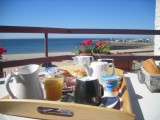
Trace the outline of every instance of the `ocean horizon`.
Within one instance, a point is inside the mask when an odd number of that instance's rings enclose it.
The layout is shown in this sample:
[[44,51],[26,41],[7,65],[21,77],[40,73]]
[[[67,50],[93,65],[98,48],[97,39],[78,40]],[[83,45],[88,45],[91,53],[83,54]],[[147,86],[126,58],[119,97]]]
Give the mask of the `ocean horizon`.
[[[21,39],[17,38],[19,39],[0,39],[0,47],[3,47],[7,49],[7,54],[17,54],[40,53],[44,53],[44,39],[42,38],[35,38]],[[48,41],[48,52],[73,52],[75,51],[77,46],[83,41],[91,38],[49,38]],[[96,38],[92,40],[101,40]]]
[[[7,53],[3,53],[6,54],[26,54],[39,53],[43,53],[45,52],[44,43],[44,39],[42,38],[25,38],[21,39],[17,38],[19,39],[0,39],[0,47],[3,47],[7,49]],[[98,41],[99,40],[111,41],[111,39],[109,38],[104,38],[106,39],[100,38],[49,38],[48,41],[48,53],[59,52],[74,52],[80,44],[82,41],[90,39]],[[110,48],[112,49],[110,50],[126,49],[137,48],[142,47],[139,43],[134,45],[135,46],[126,46],[126,45],[122,43],[121,45],[117,45],[111,44]],[[130,40],[132,41],[134,39],[128,39],[130,42]],[[121,38],[120,40],[122,40]]]

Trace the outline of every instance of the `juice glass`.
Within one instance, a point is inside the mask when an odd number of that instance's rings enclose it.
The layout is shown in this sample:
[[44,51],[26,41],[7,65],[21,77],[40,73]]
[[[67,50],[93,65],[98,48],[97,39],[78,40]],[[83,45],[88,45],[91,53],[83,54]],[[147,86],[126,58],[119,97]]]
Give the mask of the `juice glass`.
[[57,77],[50,78],[46,78],[44,84],[45,89],[46,93],[46,99],[48,100],[52,100],[56,101],[61,99],[63,86],[63,80],[64,82],[63,76],[55,76]]

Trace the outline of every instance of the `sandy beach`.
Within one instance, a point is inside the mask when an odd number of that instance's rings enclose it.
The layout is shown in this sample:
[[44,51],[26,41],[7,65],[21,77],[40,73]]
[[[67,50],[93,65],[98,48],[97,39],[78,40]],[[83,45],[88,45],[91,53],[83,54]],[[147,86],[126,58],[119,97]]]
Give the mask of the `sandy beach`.
[[[117,52],[122,53],[133,53],[139,55],[153,55],[154,46],[146,46],[146,47],[139,49],[133,49],[117,50],[111,50],[111,53],[115,53],[116,54]],[[45,53],[35,53],[33,54],[4,54],[3,57],[4,60],[16,60],[25,59],[36,58],[45,57]],[[64,60],[66,61],[57,62],[53,62],[51,63],[58,66],[62,66],[72,64],[74,63],[73,60]],[[48,56],[54,56],[69,55],[75,55],[75,53],[71,52],[56,52],[52,53],[49,53]],[[16,67],[12,67],[10,68],[5,68],[4,70],[7,74],[13,70],[17,68]],[[43,69],[42,67],[41,69]]]
[[[110,50],[112,54],[113,53],[115,54],[120,53],[133,53],[146,55],[150,54],[148,55],[153,55],[154,48],[153,44],[152,46],[146,46],[142,48],[131,49],[119,50]],[[35,53],[33,54],[4,54],[3,57],[4,60],[12,60],[27,59],[34,58],[45,57],[45,53]],[[73,52],[54,52],[52,53],[48,53],[48,56],[54,56],[69,55],[75,55],[75,53]]]

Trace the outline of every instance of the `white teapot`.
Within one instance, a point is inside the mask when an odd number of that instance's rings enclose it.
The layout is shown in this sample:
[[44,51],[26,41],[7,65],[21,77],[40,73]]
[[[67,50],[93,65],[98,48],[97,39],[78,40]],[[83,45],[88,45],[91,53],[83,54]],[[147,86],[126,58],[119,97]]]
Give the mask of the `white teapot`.
[[103,78],[102,80],[101,76],[109,75],[109,66],[112,66],[112,74],[114,74],[114,65],[115,64],[106,62],[102,62],[96,61],[98,62],[92,62],[90,66],[90,68],[88,64],[83,64],[85,68],[85,70],[88,76],[90,76],[98,78],[99,82],[102,86],[104,85]]

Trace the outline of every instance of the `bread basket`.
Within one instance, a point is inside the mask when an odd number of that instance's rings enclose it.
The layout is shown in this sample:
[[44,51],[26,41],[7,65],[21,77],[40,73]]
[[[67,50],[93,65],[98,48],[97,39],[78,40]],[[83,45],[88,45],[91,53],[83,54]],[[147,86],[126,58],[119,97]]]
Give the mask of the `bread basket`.
[[150,92],[160,92],[160,74],[149,74],[142,66],[141,69],[145,79],[145,82],[144,82],[148,88]]

